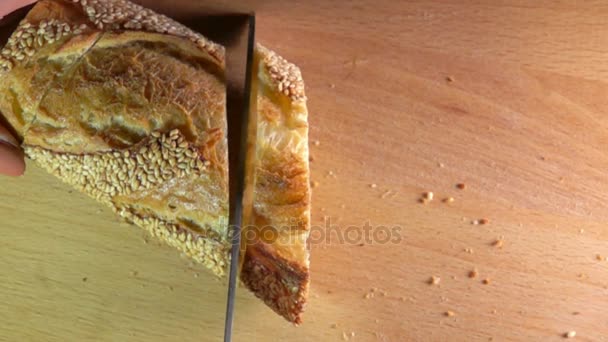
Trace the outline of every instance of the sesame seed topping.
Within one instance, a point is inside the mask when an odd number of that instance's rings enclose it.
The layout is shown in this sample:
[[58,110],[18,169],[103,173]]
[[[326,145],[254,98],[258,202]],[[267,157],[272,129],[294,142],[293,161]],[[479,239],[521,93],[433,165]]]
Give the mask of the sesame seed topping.
[[0,53],[4,57],[0,63],[0,67],[2,71],[10,71],[18,62],[22,62],[35,55],[36,51],[47,44],[51,44],[63,38],[71,35],[72,29],[69,24],[52,19],[50,20],[41,20],[36,26],[24,19],[15,30]]
[[142,30],[146,31],[172,35],[185,38],[189,40],[208,53],[218,61],[223,63],[224,55],[224,48],[208,40],[204,37],[175,21],[163,15],[158,14],[151,10],[126,0],[119,0],[93,1],[81,0],[75,2],[79,3],[92,24],[101,30],[118,30],[123,29]]
[[[164,178],[176,178],[194,172],[199,175],[205,168],[201,166],[198,153],[191,153],[190,156],[185,155],[185,149],[179,150],[182,152],[165,151],[166,146],[159,147],[163,153],[151,153],[151,146],[162,146],[157,142],[161,139],[152,137],[141,146],[120,152],[102,152],[83,156],[51,152],[38,147],[26,147],[25,151],[29,157],[35,160],[49,171],[63,179],[80,190],[103,202],[110,202],[112,196],[127,194],[149,188],[162,183],[161,174],[168,175]],[[175,167],[177,159],[185,161]],[[177,131],[172,135],[181,137],[181,133]],[[189,148],[188,143],[184,140],[184,145]]]
[[270,79],[280,93],[288,97],[294,102],[305,101],[306,99],[304,89],[304,85],[300,71],[298,67],[290,63],[282,57],[258,44],[256,49],[263,55],[263,64]]
[[[121,217],[143,228],[153,236],[157,236],[169,245],[178,249],[195,261],[203,264],[219,276],[224,275],[228,264],[230,243],[222,237],[210,238],[209,232],[202,235],[183,226],[178,222],[171,222],[149,214],[141,215],[136,209],[125,206],[118,207],[111,200],[118,195],[124,195],[158,186],[168,180],[192,174],[201,175],[206,169],[205,163],[210,164],[207,160],[203,161],[199,154],[188,144],[179,130],[175,130],[168,134],[154,133],[146,140],[128,150],[76,155],[56,152],[33,146],[24,146],[27,155],[46,170],[101,202],[112,207]],[[184,148],[175,149],[175,146],[160,144],[163,139],[182,140]],[[186,169],[170,168],[171,163],[175,164],[177,160],[182,160],[181,166]],[[150,152],[155,150],[155,145],[160,149],[154,153]],[[192,169],[190,165],[197,166]],[[190,151],[188,156],[185,151]]]

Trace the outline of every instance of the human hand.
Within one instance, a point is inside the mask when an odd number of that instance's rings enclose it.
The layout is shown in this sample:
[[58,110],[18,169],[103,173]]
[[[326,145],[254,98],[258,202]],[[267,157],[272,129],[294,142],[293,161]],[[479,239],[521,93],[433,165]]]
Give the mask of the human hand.
[[11,176],[18,176],[22,175],[25,169],[24,155],[17,141],[6,128],[0,125],[0,174]]
[[[20,147],[18,142],[5,127],[4,128],[0,122],[0,174],[12,176],[17,176],[22,175],[25,169],[24,154]],[[34,0],[1,0],[0,7],[0,18],[14,10],[34,2]]]

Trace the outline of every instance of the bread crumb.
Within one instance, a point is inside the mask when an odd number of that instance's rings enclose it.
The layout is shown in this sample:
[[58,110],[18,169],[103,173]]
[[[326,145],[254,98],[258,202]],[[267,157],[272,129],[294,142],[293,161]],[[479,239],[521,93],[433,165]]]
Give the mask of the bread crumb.
[[571,313],[573,314],[571,315],[580,315],[580,312],[576,311]]
[[565,336],[563,337],[570,338],[574,338],[576,335],[577,334],[576,331],[571,330],[573,331],[569,331],[563,335]]
[[83,277],[82,280],[83,282],[87,282],[88,278],[87,277]]
[[342,338],[344,341],[348,341],[349,339],[349,338],[346,332],[343,331],[342,334]]
[[392,192],[391,190],[388,190],[384,192],[380,197],[382,199],[384,199],[389,196]]
[[314,188],[318,187],[320,184],[318,181],[312,181],[311,183],[311,187]]
[[478,272],[477,269],[474,269],[470,271],[468,275],[470,279],[471,278],[476,278],[478,276]]
[[502,248],[503,246],[503,241],[502,239],[498,239],[496,240],[492,243],[492,247],[493,246],[497,248]]
[[375,189],[373,188],[377,188],[377,184],[373,183],[369,185],[371,187],[369,188]]
[[471,248],[466,248],[463,250],[467,253],[472,254],[474,253],[474,250]]
[[199,274],[198,273],[194,273],[194,278],[198,278],[199,276]]
[[444,168],[445,166],[446,165],[440,162],[437,164],[439,166],[437,167]]
[[351,337],[355,337],[355,335],[356,335],[354,331],[353,330],[350,334]]
[[581,232],[581,234],[585,232],[585,230],[581,228],[579,231],[580,234]]
[[451,317],[455,316],[455,313],[452,311],[449,310],[444,313],[446,315],[444,316]]
[[440,283],[441,279],[439,276],[431,276],[431,278],[429,280],[429,284],[434,285],[438,285]]
[[449,83],[454,82],[454,80],[453,76],[447,76],[446,79],[447,83],[448,81]]
[[486,285],[490,284],[490,279],[488,278],[486,278],[481,282]]
[[337,86],[333,83],[329,83],[331,84],[329,85],[331,89],[333,89]]
[[452,197],[446,197],[448,198],[444,198],[443,201],[445,203],[453,203],[455,199]]
[[313,155],[309,155],[309,162],[313,162],[314,160],[314,159]]
[[596,260],[601,261],[606,261],[606,257],[604,257],[601,255],[600,254],[596,254]]
[[335,329],[339,326],[338,325],[337,323],[333,323],[332,325],[331,323],[331,328],[334,329]]
[[489,220],[485,218],[481,218],[483,219],[478,219],[471,221],[471,224],[476,225],[484,225],[489,223]]
[[497,309],[493,309],[492,312],[492,314],[497,314]]
[[432,201],[434,197],[434,193],[429,191],[430,192],[427,192],[423,193],[423,199],[427,200],[428,201]]
[[320,146],[320,141],[318,140],[316,140],[313,142],[314,146]]
[[460,183],[456,184],[456,187],[461,190],[464,190],[466,187],[467,186],[463,183]]
[[376,318],[374,321],[375,323],[379,323],[380,321],[380,320]]

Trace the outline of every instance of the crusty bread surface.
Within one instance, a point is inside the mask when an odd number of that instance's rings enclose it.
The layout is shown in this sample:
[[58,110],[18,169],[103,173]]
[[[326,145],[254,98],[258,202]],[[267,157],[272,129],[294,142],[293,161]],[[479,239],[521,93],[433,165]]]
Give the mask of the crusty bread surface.
[[[230,241],[228,231],[228,169],[225,101],[224,48],[172,20],[125,0],[88,1],[42,0],[26,16],[0,53],[0,112],[20,137],[27,156],[49,172],[113,209],[122,217],[207,267],[217,276],[225,276],[229,263]],[[310,229],[310,201],[307,109],[303,82],[298,68],[273,52],[257,44],[254,60],[258,134],[255,155],[253,210],[242,262],[241,282],[271,308],[291,322],[300,324],[309,289],[309,252],[307,241]]]

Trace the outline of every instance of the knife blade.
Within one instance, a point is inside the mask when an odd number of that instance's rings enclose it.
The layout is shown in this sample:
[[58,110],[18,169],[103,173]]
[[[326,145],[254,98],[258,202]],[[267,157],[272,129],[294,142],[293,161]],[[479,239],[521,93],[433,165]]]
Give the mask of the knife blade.
[[255,104],[252,98],[253,57],[255,36],[255,16],[253,14],[246,16],[243,27],[243,34],[239,40],[227,54],[227,67],[228,77],[231,81],[227,82],[228,86],[235,85],[237,89],[227,89],[228,152],[229,156],[229,230],[231,234],[231,255],[224,335],[224,342],[232,341],[232,333],[237,279],[240,265],[241,241],[241,234],[245,217],[248,215],[247,211],[251,210],[252,182],[251,172],[253,167],[251,160],[255,144],[255,128],[257,123],[255,119]]

